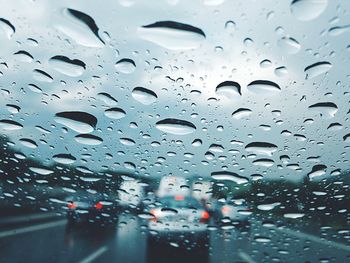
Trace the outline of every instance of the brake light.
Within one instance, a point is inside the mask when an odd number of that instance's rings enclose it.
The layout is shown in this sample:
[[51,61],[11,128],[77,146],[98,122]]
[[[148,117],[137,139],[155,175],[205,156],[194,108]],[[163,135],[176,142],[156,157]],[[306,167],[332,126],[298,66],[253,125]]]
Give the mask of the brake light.
[[156,216],[156,213],[154,209],[151,209],[150,211],[150,215],[151,214],[154,216]]
[[151,209],[150,212],[151,215],[152,213],[153,217],[154,218],[150,218],[149,221],[156,222],[157,222],[156,211],[153,209]]
[[205,220],[209,219],[210,216],[208,212],[207,211],[203,211],[201,217],[201,218]]
[[225,214],[229,212],[230,208],[227,206],[223,206],[221,210],[223,214]]
[[67,206],[68,206],[69,209],[74,209],[78,206],[73,202],[68,202]]
[[181,201],[184,200],[184,196],[176,196],[173,198],[177,201]]
[[98,211],[99,210],[103,208],[103,204],[101,202],[97,202],[95,205],[95,207]]

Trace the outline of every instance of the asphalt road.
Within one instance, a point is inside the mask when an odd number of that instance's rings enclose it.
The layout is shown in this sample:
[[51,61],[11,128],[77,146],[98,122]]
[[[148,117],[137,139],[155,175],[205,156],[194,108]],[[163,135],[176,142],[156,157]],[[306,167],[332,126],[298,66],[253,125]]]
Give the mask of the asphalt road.
[[299,226],[299,230],[295,228],[278,227],[273,225],[264,224],[259,220],[255,220],[249,231],[237,229],[225,229],[213,227],[210,231],[210,240],[206,247],[195,250],[189,251],[173,244],[149,242],[147,235],[147,227],[142,219],[131,215],[120,216],[116,227],[102,228],[95,227],[91,225],[72,228],[67,227],[65,218],[54,218],[50,215],[43,221],[24,222],[18,219],[19,224],[0,228],[0,263],[35,262],[47,262],[51,263],[62,262],[77,262],[81,263],[98,262],[176,262],[209,262],[213,263],[230,262],[246,262],[250,263],[257,262],[350,262],[350,247],[342,242],[323,238],[318,235],[308,233],[303,230],[303,226]]

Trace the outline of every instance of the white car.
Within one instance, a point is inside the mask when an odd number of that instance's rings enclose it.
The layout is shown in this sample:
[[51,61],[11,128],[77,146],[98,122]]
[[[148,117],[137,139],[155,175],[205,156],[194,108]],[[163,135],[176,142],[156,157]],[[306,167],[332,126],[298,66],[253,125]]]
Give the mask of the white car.
[[154,206],[148,211],[153,217],[149,219],[148,226],[150,239],[155,239],[159,241],[164,241],[164,240],[175,243],[178,245],[184,245],[188,246],[189,245],[182,242],[189,239],[194,246],[200,246],[208,243],[208,231],[207,227],[210,217],[209,212],[195,198],[188,196],[167,196],[159,199]]

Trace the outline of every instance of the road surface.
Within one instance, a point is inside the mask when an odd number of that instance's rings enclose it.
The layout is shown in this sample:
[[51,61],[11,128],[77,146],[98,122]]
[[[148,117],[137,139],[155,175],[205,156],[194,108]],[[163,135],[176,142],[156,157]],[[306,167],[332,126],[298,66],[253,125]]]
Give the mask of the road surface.
[[350,262],[350,248],[346,243],[327,239],[302,231],[303,227],[295,228],[280,227],[270,224],[264,224],[256,219],[249,231],[238,229],[224,229],[213,226],[210,231],[210,240],[206,247],[193,251],[188,251],[173,244],[149,243],[147,236],[147,228],[145,222],[136,216],[126,214],[119,216],[116,227],[100,228],[91,225],[71,228],[67,227],[67,220],[63,217],[53,217],[48,215],[46,221],[42,216],[38,216],[42,221],[34,221],[24,222],[18,217],[19,224],[2,227],[0,231],[0,262],[5,263],[30,262],[47,262],[51,263],[76,262],[80,263],[101,262],[133,262],[137,263],[148,262],[208,262],[212,263],[231,262],[245,262],[249,263],[258,262]]

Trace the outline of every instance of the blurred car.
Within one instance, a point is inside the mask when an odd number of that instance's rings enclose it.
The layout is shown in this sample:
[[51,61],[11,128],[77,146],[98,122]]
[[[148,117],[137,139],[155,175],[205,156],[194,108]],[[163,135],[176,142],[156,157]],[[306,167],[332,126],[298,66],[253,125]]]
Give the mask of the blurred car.
[[240,199],[236,200],[231,200],[224,203],[221,207],[221,215],[220,222],[222,226],[249,226],[252,212],[251,208],[248,205],[244,200]]
[[138,210],[142,203],[145,193],[144,186],[145,188],[144,183],[127,176],[123,176],[124,181],[121,184],[118,190],[117,189],[118,198],[118,202],[121,207],[125,210]]
[[104,195],[93,194],[89,195],[84,194],[82,195],[77,195],[66,198],[67,204],[67,217],[69,225],[73,225],[79,223],[94,223],[104,225],[108,223],[113,223],[117,221],[118,207],[117,202],[108,200]]
[[148,225],[149,233],[150,233],[149,237],[151,240],[166,241],[175,246],[198,247],[204,246],[208,244],[208,234],[207,225],[210,219],[210,214],[200,202],[191,196],[175,195],[177,196],[167,196],[158,199],[153,208],[148,211],[153,217],[149,219]]
[[200,200],[200,201],[204,206],[209,213],[211,217],[214,221],[216,221],[220,220],[221,216],[222,216],[221,211],[221,205],[219,201],[218,203],[218,200],[211,198],[212,199],[204,200]]

